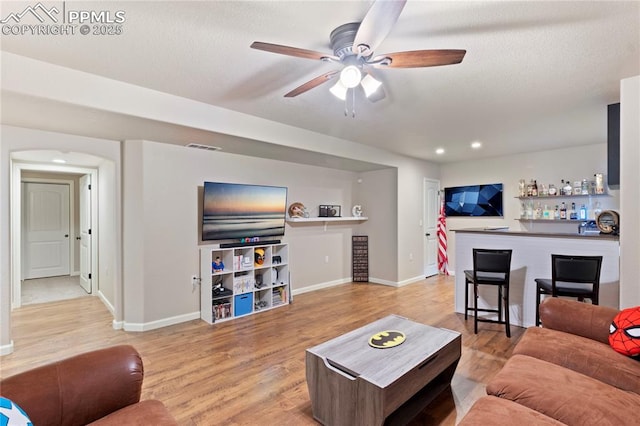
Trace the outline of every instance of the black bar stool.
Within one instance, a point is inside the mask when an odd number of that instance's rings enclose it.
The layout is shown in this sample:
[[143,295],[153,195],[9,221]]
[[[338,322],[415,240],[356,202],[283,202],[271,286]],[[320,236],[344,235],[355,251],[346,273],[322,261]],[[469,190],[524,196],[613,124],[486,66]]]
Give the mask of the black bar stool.
[[[465,321],[468,317],[468,310],[474,311],[474,333],[478,333],[478,322],[488,322],[501,324],[505,324],[506,332],[507,337],[511,337],[510,333],[509,310],[509,291],[510,269],[512,250],[510,249],[499,250],[493,249],[481,249],[473,248],[473,270],[465,270]],[[478,309],[478,285],[486,285],[497,286],[498,290],[498,309]],[[498,313],[498,320],[482,318],[478,318],[478,312],[493,313]],[[474,302],[473,306],[469,306],[468,296],[470,284],[473,284],[474,294]],[[503,317],[503,304],[504,306],[504,320]]]
[[540,320],[539,307],[542,295],[550,295],[553,297],[563,296],[564,297],[574,297],[583,302],[587,297],[595,305],[599,305],[599,285],[602,260],[602,256],[586,256],[564,255],[552,254],[552,279],[536,278],[535,281],[537,285],[536,298],[536,326],[540,324]]

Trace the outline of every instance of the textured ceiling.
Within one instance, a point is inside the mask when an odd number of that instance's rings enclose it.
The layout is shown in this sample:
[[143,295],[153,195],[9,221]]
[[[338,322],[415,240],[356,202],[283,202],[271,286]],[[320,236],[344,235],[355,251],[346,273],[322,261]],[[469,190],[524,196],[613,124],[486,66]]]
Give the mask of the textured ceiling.
[[[377,74],[388,96],[375,104],[359,97],[355,99],[355,118],[344,117],[345,104],[329,93],[330,82],[294,98],[283,98],[285,93],[337,65],[269,53],[248,48],[253,41],[263,41],[331,53],[328,33],[343,23],[362,20],[371,2],[353,1],[66,2],[66,8],[127,12],[122,34],[110,36],[2,36],[2,50],[234,110],[286,124],[428,160],[443,162],[606,142],[606,105],[619,101],[619,80],[640,74],[640,2],[571,2],[451,1],[408,1],[396,25],[375,53],[422,49],[467,49],[467,53],[462,64],[430,68],[381,70]],[[26,107],[17,97],[3,95],[3,123],[38,127],[38,116],[16,123]],[[150,123],[128,120],[113,137],[144,138]],[[34,3],[2,2],[2,17]],[[92,132],[101,137],[99,123],[94,122],[91,129],[72,129],[77,135]],[[472,141],[482,141],[483,147],[475,152],[469,147]],[[439,157],[434,151],[441,146],[446,152]]]

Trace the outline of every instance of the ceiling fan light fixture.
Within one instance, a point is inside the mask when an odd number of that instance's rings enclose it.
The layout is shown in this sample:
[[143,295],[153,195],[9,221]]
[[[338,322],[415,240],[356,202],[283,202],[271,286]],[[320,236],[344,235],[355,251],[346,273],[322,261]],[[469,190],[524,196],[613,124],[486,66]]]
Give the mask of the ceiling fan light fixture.
[[361,85],[364,91],[367,98],[374,94],[381,85],[382,83],[373,77],[369,73],[361,80]]
[[349,65],[342,70],[340,74],[340,81],[347,89],[351,88],[355,88],[361,82],[362,76],[360,69],[354,65]]
[[346,97],[348,89],[342,82],[341,80],[338,80],[335,85],[334,85],[330,88],[330,92],[335,96],[341,100],[346,100]]

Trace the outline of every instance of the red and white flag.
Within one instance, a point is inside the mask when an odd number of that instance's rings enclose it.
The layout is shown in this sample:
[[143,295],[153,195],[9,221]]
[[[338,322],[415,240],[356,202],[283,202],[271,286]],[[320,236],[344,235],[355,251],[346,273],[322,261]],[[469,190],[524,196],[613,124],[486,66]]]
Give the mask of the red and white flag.
[[438,269],[440,273],[445,275],[449,275],[448,268],[447,242],[446,223],[446,219],[444,205],[444,201],[442,201],[437,227],[438,247],[438,254],[437,258],[438,264]]

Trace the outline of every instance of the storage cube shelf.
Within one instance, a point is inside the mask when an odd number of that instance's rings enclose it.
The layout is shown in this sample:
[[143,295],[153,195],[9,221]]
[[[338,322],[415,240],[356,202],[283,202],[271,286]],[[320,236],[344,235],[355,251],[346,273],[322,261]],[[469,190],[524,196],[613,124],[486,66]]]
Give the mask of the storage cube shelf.
[[209,323],[220,322],[289,304],[290,293],[288,244],[278,243],[247,247],[225,248],[218,246],[208,246],[200,248],[201,278],[201,319]]

